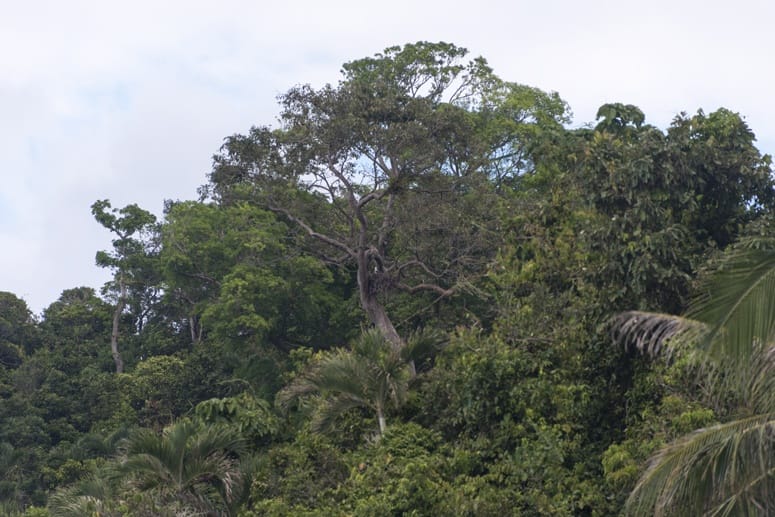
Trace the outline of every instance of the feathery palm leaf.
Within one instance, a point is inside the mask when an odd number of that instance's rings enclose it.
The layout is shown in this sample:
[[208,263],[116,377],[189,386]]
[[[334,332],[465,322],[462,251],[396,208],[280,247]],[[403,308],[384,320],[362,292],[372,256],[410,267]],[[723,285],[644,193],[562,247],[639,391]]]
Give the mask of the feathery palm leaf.
[[666,353],[669,357],[673,350],[670,346],[670,342],[687,342],[695,341],[708,331],[707,326],[701,322],[687,318],[666,314],[637,311],[629,311],[618,315],[611,321],[612,337],[615,342],[627,347],[635,348],[644,354],[654,357]]
[[114,483],[114,473],[110,466],[104,466],[92,475],[80,480],[70,487],[58,489],[49,498],[47,507],[52,517],[80,517],[86,515],[98,515],[106,517],[121,515],[114,505],[116,487]]
[[775,251],[747,248],[729,254],[721,267],[703,289],[703,294],[695,299],[691,308],[685,317],[663,314],[632,311],[621,314],[613,319],[613,337],[617,343],[634,346],[643,352],[652,355],[659,354],[665,344],[698,340],[708,353],[708,358],[724,362],[732,361],[745,363],[749,362],[757,344],[772,344],[775,340]]
[[101,499],[87,495],[79,495],[71,493],[67,491],[59,491],[51,496],[49,500],[48,507],[50,513],[52,517],[80,517],[92,515],[108,516],[120,514],[111,512],[106,508],[106,503]]
[[124,443],[125,458],[120,469],[141,490],[155,490],[173,497],[186,504],[190,504],[200,508],[214,508],[228,504],[234,497],[236,488],[240,486],[240,473],[238,457],[244,450],[244,444],[240,435],[231,428],[216,426],[202,427],[187,421],[182,421],[165,430],[161,436],[148,429],[137,430]]
[[326,432],[332,430],[337,418],[349,410],[366,407],[370,407],[359,398],[341,393],[326,397],[319,401],[319,405],[313,415],[310,427],[313,432]]
[[628,510],[635,515],[667,516],[672,515],[766,515],[761,510],[775,507],[775,489],[772,485],[775,474],[775,414],[766,414],[737,420],[696,431],[676,441],[664,448],[655,456],[628,499]]
[[685,318],[636,312],[626,313],[614,319],[614,337],[617,342],[633,345],[642,351],[653,355],[687,341],[697,343],[696,352],[708,382],[719,392],[735,395],[738,412],[754,415],[696,431],[666,446],[654,457],[628,499],[627,511],[635,515],[768,515],[775,511],[775,324],[775,251],[750,247],[729,254]]
[[408,338],[405,345],[400,351],[401,357],[407,362],[413,362],[422,363],[433,357],[444,348],[447,342],[446,336],[435,330],[427,329],[418,330],[412,333]]
[[732,253],[707,286],[705,295],[697,299],[687,316],[710,325],[710,330],[703,340],[711,356],[723,361],[746,362],[750,360],[754,347],[758,344],[772,344],[775,340],[775,250],[745,249]]
[[384,413],[388,406],[400,407],[406,398],[410,376],[409,362],[401,350],[397,350],[376,330],[364,332],[352,345],[352,350],[337,349],[325,354],[278,394],[278,404],[286,407],[293,401],[308,395],[318,395],[321,399],[313,415],[312,428],[317,431],[328,429],[337,416],[350,409],[361,407],[368,408],[375,412],[378,419],[381,433],[385,430]]

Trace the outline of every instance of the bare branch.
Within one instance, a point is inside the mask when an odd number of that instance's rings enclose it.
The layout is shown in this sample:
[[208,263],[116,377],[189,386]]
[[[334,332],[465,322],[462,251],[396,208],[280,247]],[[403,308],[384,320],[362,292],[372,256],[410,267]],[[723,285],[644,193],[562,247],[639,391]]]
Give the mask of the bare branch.
[[388,198],[387,204],[384,212],[382,224],[379,229],[377,247],[383,255],[386,254],[386,245],[387,233],[391,223],[393,210],[393,205],[395,196],[392,192]]
[[383,156],[377,156],[377,162],[385,174],[390,178],[397,176],[397,171],[395,167],[395,161],[391,159],[391,164],[389,167],[386,163]]
[[362,197],[358,201],[358,207],[363,208],[367,204],[372,201],[382,199],[389,189],[380,189],[372,192]]
[[325,185],[325,190],[327,191],[330,198],[330,204],[336,211],[342,215],[351,227],[353,226],[354,222],[351,214],[342,208],[338,202],[337,204],[336,190],[336,186],[331,184],[327,176],[323,175],[321,179]]
[[397,286],[401,289],[411,294],[422,291],[429,291],[434,292],[440,295],[440,297],[448,297],[453,295],[456,291],[454,287],[447,289],[444,288],[435,284],[422,283],[412,286],[410,286],[404,283],[398,283]]
[[375,262],[379,271],[381,272],[385,271],[385,266],[384,268],[385,260],[383,256],[378,249],[373,246],[369,246],[365,253],[366,259],[373,259]]
[[217,287],[220,287],[220,282],[213,278],[203,273],[188,273],[182,272],[181,275],[187,277],[205,281]]
[[339,267],[342,267],[347,261],[352,259],[352,255],[346,253],[341,255],[334,257],[323,254],[320,255],[321,260],[327,264]]
[[357,253],[347,245],[329,236],[316,232],[306,223],[292,214],[287,210],[279,207],[267,206],[270,211],[281,214],[300,227],[311,237],[343,251],[351,257],[356,257]]
[[349,195],[354,201],[354,189],[352,183],[347,178],[343,171],[339,170],[336,165],[333,161],[328,161],[328,168],[341,183],[343,184]]
[[402,264],[397,267],[397,271],[400,275],[404,269],[411,267],[418,267],[427,273],[435,278],[439,278],[443,275],[437,273],[432,270],[422,261],[418,259],[415,259]]

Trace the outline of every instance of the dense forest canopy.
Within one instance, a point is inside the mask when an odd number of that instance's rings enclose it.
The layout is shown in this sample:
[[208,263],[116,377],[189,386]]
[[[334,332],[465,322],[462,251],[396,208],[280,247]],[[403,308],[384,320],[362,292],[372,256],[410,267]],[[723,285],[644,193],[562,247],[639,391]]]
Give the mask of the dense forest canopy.
[[666,130],[652,126],[637,106],[615,103],[602,106],[594,123],[569,129],[570,108],[558,94],[500,79],[485,61],[452,44],[418,42],[344,64],[340,83],[323,87],[297,86],[279,97],[279,126],[257,126],[225,138],[197,201],[167,201],[161,220],[134,204],[115,209],[107,199],[94,202],[91,214],[113,237],[113,250],[97,251],[96,262],[114,275],[101,290],[74,286],[36,317],[16,294],[0,292],[0,510],[6,515],[240,515],[591,515],[742,515],[775,509],[772,456],[771,348],[774,324],[772,219],[775,197],[770,159],[755,147],[755,136],[740,115],[727,110],[678,114]]

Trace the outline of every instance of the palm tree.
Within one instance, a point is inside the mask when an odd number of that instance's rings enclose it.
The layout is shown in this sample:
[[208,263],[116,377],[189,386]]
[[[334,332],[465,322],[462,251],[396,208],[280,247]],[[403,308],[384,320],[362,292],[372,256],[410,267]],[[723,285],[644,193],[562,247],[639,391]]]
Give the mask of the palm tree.
[[373,411],[377,419],[380,436],[384,435],[386,428],[386,411],[391,407],[397,409],[405,402],[412,373],[412,361],[423,351],[438,344],[438,340],[429,334],[420,334],[407,341],[407,345],[397,350],[376,328],[363,333],[352,345],[351,350],[341,348],[325,353],[289,385],[278,394],[278,403],[286,407],[294,400],[310,395],[317,395],[320,399],[313,415],[312,428],[316,432],[329,428],[336,417],[352,408],[367,408]]
[[97,515],[103,517],[112,517],[122,515],[117,509],[115,487],[111,482],[109,468],[97,471],[94,475],[81,480],[72,486],[58,489],[49,498],[47,507],[52,517],[77,517]]
[[613,324],[617,341],[632,344],[649,354],[668,352],[693,344],[692,353],[701,367],[705,380],[734,401],[734,418],[714,426],[697,430],[667,445],[652,458],[627,501],[626,511],[633,515],[705,515],[714,516],[775,514],[775,250],[745,249],[730,253],[706,286],[705,294],[698,299],[685,317],[635,312],[621,314]]
[[189,421],[181,421],[168,428],[160,435],[148,429],[140,429],[131,434],[123,446],[124,458],[119,468],[122,475],[141,491],[154,491],[164,498],[205,515],[227,515],[231,513],[230,506],[238,495],[241,484],[239,457],[244,451],[244,443],[240,434],[232,428],[217,426],[201,426]]

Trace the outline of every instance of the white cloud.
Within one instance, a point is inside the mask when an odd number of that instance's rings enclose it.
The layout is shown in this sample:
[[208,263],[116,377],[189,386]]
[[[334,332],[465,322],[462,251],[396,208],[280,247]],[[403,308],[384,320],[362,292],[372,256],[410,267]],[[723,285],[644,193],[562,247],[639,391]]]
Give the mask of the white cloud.
[[98,288],[107,276],[93,265],[94,251],[110,246],[110,235],[92,219],[88,208],[95,199],[110,198],[116,207],[135,202],[159,214],[164,198],[194,198],[210,166],[210,158],[226,135],[247,130],[250,125],[273,123],[277,112],[275,96],[296,84],[336,82],[342,62],[373,54],[387,46],[420,40],[450,40],[486,57],[503,78],[558,91],[572,105],[578,123],[591,121],[599,105],[613,100],[639,104],[651,122],[665,126],[678,111],[725,106],[744,113],[765,147],[775,144],[775,107],[768,90],[774,78],[768,67],[773,47],[769,34],[775,8],[766,2],[674,1],[631,2],[592,0],[587,2],[545,1],[414,2],[294,1],[275,3],[229,0],[216,3],[209,1],[124,2],[39,0],[5,5],[0,22],[0,165],[3,176],[0,210],[0,288],[24,296],[37,312],[56,299],[63,289],[87,283]]

